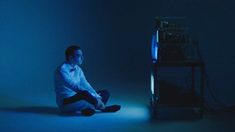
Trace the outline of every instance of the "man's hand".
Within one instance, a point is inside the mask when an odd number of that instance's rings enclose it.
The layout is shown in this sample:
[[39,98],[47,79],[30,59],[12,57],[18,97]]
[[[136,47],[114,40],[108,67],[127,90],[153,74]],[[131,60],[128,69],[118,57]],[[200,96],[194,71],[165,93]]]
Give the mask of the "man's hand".
[[105,109],[105,106],[101,99],[97,99],[98,102],[96,108],[100,110]]

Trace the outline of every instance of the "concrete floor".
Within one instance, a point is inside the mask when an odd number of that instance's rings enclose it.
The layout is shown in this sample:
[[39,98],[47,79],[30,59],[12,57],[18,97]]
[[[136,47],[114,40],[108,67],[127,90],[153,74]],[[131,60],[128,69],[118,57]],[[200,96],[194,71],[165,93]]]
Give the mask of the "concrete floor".
[[205,115],[203,119],[178,119],[158,120],[152,121],[150,117],[148,105],[149,105],[149,92],[145,85],[139,85],[132,83],[127,84],[111,85],[107,85],[112,93],[112,94],[109,104],[121,104],[122,108],[119,112],[113,113],[98,113],[90,117],[85,117],[78,115],[64,115],[60,114],[55,104],[53,91],[46,91],[32,95],[32,94],[27,93],[27,97],[22,94],[12,95],[8,95],[6,91],[0,95],[1,99],[0,104],[1,104],[0,111],[0,132],[22,132],[29,131],[33,132],[36,131],[40,132],[53,131],[77,131],[75,132],[92,131],[100,132],[109,131],[115,131],[119,132],[134,131],[140,132],[145,131],[161,131],[165,132],[170,131],[174,131],[197,132],[201,131],[212,132],[219,132],[223,131],[228,132],[235,132],[235,118],[234,114],[228,113],[219,114],[213,115],[209,114]]

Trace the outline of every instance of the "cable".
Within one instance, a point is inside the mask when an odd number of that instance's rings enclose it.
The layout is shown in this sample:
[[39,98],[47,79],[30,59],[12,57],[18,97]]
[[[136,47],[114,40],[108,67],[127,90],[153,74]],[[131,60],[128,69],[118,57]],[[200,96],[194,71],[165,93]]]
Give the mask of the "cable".
[[[207,74],[206,70],[204,70],[204,75],[206,87],[208,88],[209,95],[210,95],[214,103],[215,104],[208,103],[207,101],[207,106],[208,104],[207,108],[209,108],[211,110],[215,110],[215,106],[216,107],[219,109],[226,109],[230,107],[228,106],[226,104],[219,100],[215,94],[216,93],[214,87],[213,89],[210,85],[208,72]],[[194,44],[196,47],[196,51],[197,49],[196,53],[198,54],[199,60],[200,61],[204,62],[204,61],[199,48],[198,41],[195,41],[198,39],[194,39],[193,45]],[[232,109],[233,107],[233,106],[231,107]]]

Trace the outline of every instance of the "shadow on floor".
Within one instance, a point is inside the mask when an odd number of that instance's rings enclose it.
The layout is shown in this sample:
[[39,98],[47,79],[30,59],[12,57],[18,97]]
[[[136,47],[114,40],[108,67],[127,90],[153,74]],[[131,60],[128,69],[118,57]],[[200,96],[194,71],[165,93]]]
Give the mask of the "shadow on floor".
[[[61,113],[59,109],[57,108],[59,107],[47,106],[22,106],[20,107],[15,107],[1,108],[0,106],[0,111],[11,112],[22,113],[26,113],[46,115],[53,115],[65,117],[74,116],[84,116],[80,114],[82,113],[77,112],[79,113]],[[96,114],[104,113],[108,113],[110,112],[106,112],[96,111]]]
[[[83,116],[79,113],[61,113],[59,109],[57,108],[59,107],[47,106],[23,106],[19,107],[14,107],[4,108],[0,108],[0,111],[12,112],[23,113],[32,113],[36,114],[49,115],[53,115],[65,117],[74,116]],[[101,113],[103,112],[96,112],[96,114]]]
[[17,107],[11,108],[13,107],[7,108],[0,108],[0,111],[14,112],[21,113],[32,113],[36,114],[49,115],[64,116],[66,117],[67,116],[81,116],[81,114],[79,113],[61,113],[57,107],[49,106],[20,106],[22,107]]
[[14,107],[4,108],[0,108],[0,111],[17,112],[22,113],[29,113],[42,114],[57,115],[60,113],[57,107],[47,106],[22,106],[20,107]]

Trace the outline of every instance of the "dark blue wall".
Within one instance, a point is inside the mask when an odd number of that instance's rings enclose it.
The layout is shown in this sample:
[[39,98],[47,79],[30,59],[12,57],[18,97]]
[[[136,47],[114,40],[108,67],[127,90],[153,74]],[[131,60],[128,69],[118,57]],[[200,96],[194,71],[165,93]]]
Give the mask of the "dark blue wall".
[[53,89],[53,72],[56,66],[64,60],[64,51],[67,46],[71,44],[78,44],[84,49],[85,59],[84,70],[88,78],[94,85],[112,82],[116,83],[121,82],[140,82],[148,85],[149,80],[150,54],[150,41],[154,26],[154,16],[186,16],[193,29],[198,35],[203,56],[206,62],[206,70],[209,76],[210,86],[214,88],[217,95],[220,100],[227,104],[235,104],[234,94],[235,80],[233,67],[234,67],[234,49],[233,39],[235,23],[233,3],[224,1],[215,0],[211,1],[199,0],[162,0],[112,0],[58,0],[42,0],[38,1],[22,0],[0,0],[0,58],[1,62],[0,69],[0,73],[1,77],[0,84],[2,94],[15,94],[11,91],[22,92],[29,91],[34,92],[45,91]]

